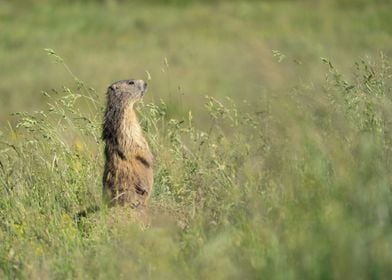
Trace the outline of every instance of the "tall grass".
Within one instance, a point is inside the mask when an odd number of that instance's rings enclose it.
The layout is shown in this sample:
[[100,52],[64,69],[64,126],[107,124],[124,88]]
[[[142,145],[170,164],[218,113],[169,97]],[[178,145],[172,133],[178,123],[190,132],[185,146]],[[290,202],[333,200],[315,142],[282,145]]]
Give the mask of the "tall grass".
[[[368,54],[375,54],[380,51],[392,56],[392,24],[389,12],[392,8],[392,2],[350,0],[346,1],[219,1],[215,3],[194,1],[188,5],[154,5],[149,1],[107,1],[108,5],[102,5],[97,1],[40,1],[30,5],[23,1],[0,1],[0,23],[2,27],[0,45],[0,122],[15,124],[17,120],[9,116],[10,112],[41,110],[46,100],[38,94],[43,89],[59,88],[63,85],[70,85],[73,81],[54,65],[46,60],[41,49],[51,47],[60,52],[78,76],[95,88],[103,90],[111,81],[132,76],[142,78],[147,69],[155,81],[149,87],[154,94],[145,97],[147,102],[157,102],[161,98],[165,99],[169,111],[179,116],[190,107],[195,114],[199,114],[204,94],[221,99],[228,96],[237,101],[245,98],[252,102],[260,96],[261,92],[282,91],[295,85],[299,77],[317,84],[323,79],[323,68],[318,64],[320,56],[328,56],[346,75],[353,61]],[[288,55],[284,63],[277,64],[271,50],[279,50]],[[171,71],[162,73],[164,57],[169,61]],[[363,3],[356,9],[357,3]]]
[[[96,92],[74,77],[75,84],[60,91],[45,92],[49,109],[32,113],[20,113],[17,127],[2,127],[0,137],[0,274],[2,278],[43,279],[127,279],[132,278],[181,279],[185,278],[202,279],[250,278],[265,279],[388,279],[392,272],[391,127],[391,70],[388,60],[382,55],[377,62],[365,60],[355,63],[351,77],[344,77],[329,60],[323,59],[327,78],[322,84],[300,83],[289,91],[262,95],[256,104],[238,104],[229,99],[205,98],[203,124],[190,112],[182,119],[171,119],[165,102],[142,104],[138,107],[141,123],[156,158],[154,194],[151,201],[148,221],[140,219],[128,209],[117,208],[107,209],[101,202],[102,145],[99,139],[103,106],[97,101]],[[100,204],[102,210],[75,220],[75,212]],[[51,52],[60,63],[65,64],[55,53]]]

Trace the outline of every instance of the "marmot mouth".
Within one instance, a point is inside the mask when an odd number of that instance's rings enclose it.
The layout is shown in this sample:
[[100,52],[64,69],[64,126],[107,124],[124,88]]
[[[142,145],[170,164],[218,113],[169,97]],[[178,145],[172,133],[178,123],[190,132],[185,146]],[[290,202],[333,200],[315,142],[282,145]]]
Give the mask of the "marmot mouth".
[[144,89],[141,90],[141,95],[142,97],[146,94],[147,90],[147,85],[145,85]]
[[144,95],[147,91],[148,86],[146,82],[144,82],[143,87],[142,94]]

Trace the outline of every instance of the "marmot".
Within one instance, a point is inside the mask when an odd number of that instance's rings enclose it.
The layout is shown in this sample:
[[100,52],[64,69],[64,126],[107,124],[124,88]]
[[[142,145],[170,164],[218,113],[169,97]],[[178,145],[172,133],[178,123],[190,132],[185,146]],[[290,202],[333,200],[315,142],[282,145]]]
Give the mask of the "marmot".
[[102,137],[105,143],[105,164],[103,176],[103,194],[111,206],[116,205],[128,205],[134,208],[141,208],[145,206],[148,199],[151,194],[153,183],[153,172],[152,168],[153,160],[153,156],[144,137],[135,112],[133,107],[135,102],[139,101],[144,95],[148,85],[142,80],[135,80],[131,79],[118,81],[109,86],[107,90],[107,103],[104,118]]

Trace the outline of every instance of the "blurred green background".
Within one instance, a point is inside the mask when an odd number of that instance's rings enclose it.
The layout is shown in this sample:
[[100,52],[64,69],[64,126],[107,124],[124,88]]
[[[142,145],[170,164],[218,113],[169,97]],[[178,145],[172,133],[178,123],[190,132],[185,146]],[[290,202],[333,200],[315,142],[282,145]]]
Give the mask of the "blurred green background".
[[[392,271],[392,78],[390,58],[392,54],[392,2],[363,0],[299,1],[113,1],[0,1],[0,278],[17,279],[374,279],[389,279]],[[148,221],[132,216],[138,213],[125,208],[105,208],[101,200],[103,158],[100,134],[106,87],[115,80],[130,78],[150,78],[149,90],[144,103],[137,106],[140,121],[154,156],[154,190],[150,201]],[[80,217],[76,213],[99,205],[100,211]],[[52,49],[65,60],[66,65],[56,62],[56,56],[44,49]]]
[[[298,82],[317,84],[323,77],[324,69],[320,62],[320,56],[332,60],[342,71],[350,71],[354,60],[366,56],[375,57],[382,51],[388,56],[392,51],[392,23],[390,1],[189,1],[0,1],[0,38],[0,118],[2,122],[10,118],[9,113],[17,111],[30,111],[42,108],[45,104],[41,91],[60,87],[71,82],[73,78],[46,56],[44,49],[51,48],[61,55],[76,76],[104,96],[107,85],[116,80],[127,78],[146,78],[146,70],[152,77],[147,101],[165,100],[173,112],[181,112],[196,108],[205,95],[256,100],[264,93],[290,87]],[[273,51],[278,51],[285,56],[277,56]],[[165,60],[169,66],[166,70]]]

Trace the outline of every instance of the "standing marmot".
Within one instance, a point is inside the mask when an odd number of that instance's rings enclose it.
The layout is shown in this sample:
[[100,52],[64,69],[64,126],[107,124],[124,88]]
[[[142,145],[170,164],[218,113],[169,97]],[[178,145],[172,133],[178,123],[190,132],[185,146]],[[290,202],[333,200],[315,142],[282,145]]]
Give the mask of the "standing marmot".
[[152,191],[153,179],[153,171],[152,169],[153,157],[148,145],[144,137],[135,112],[133,108],[134,103],[140,100],[146,91],[147,85],[143,80],[123,80],[114,83],[108,87],[107,94],[107,105],[104,120],[102,137],[105,142],[105,164],[103,176],[103,192],[105,197],[110,201],[110,205],[128,205],[134,208],[139,207],[143,207],[146,203]]

